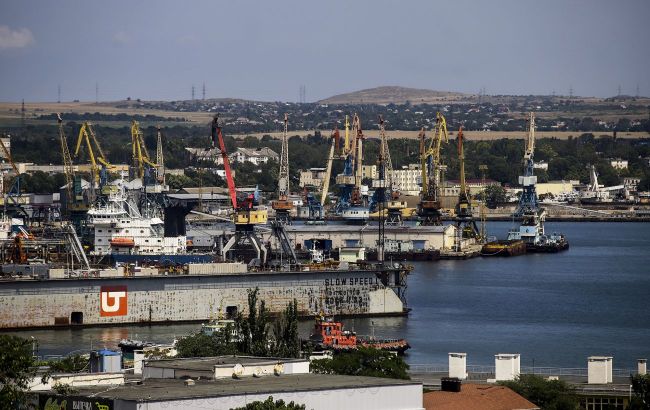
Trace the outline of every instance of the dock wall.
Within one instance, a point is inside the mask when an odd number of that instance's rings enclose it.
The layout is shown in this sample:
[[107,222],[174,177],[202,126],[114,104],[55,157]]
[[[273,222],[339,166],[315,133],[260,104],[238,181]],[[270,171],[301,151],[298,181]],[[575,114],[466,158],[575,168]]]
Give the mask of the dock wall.
[[223,310],[247,312],[247,293],[249,289],[259,288],[259,300],[264,300],[271,313],[280,313],[295,297],[300,314],[309,315],[322,310],[341,315],[370,315],[403,314],[405,306],[391,287],[384,286],[376,273],[371,271],[314,271],[310,272],[272,273],[208,276],[176,276],[43,280],[22,280],[0,282],[0,328],[18,328],[59,326],[192,321],[207,320],[221,306]]

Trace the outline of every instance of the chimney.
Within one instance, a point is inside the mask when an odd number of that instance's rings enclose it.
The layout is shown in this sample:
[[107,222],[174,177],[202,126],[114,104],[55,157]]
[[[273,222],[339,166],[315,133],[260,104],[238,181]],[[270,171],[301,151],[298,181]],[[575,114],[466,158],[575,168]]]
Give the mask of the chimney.
[[610,356],[592,356],[588,358],[588,384],[606,384],[612,382],[612,372],[613,358]]
[[501,381],[513,380],[520,375],[520,354],[496,354],[495,357],[495,381]]
[[459,378],[451,377],[442,377],[441,380],[441,391],[450,392],[460,392],[461,390],[461,386],[462,382]]
[[638,365],[638,374],[641,375],[646,375],[647,373],[647,359],[638,359],[637,363]]
[[453,378],[457,378],[464,381],[467,377],[466,366],[466,361],[467,353],[448,353],[449,365],[448,377]]

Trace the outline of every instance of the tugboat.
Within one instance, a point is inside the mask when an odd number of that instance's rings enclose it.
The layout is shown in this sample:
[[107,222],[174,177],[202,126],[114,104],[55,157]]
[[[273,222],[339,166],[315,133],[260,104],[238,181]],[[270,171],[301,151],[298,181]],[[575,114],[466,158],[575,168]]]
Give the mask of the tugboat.
[[336,321],[331,317],[327,317],[323,314],[319,314],[316,318],[313,332],[310,336],[309,341],[312,345],[325,350],[345,351],[354,350],[360,347],[368,347],[402,354],[411,347],[405,339],[377,339],[373,338],[369,339],[358,337],[354,331],[344,330],[342,323]]

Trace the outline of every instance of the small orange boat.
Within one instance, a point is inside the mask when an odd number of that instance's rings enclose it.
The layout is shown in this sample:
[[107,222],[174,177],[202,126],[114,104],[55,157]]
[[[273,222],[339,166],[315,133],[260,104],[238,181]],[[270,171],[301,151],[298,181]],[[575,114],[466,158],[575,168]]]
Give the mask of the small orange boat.
[[113,246],[118,247],[134,247],[135,243],[133,238],[125,237],[115,237],[110,240],[110,244]]
[[323,349],[342,350],[353,350],[359,347],[366,347],[395,352],[401,354],[411,347],[405,339],[366,339],[357,337],[355,332],[344,330],[341,322],[334,321],[333,318],[328,318],[321,314],[316,318],[316,322],[314,326],[314,331],[310,337],[310,342]]

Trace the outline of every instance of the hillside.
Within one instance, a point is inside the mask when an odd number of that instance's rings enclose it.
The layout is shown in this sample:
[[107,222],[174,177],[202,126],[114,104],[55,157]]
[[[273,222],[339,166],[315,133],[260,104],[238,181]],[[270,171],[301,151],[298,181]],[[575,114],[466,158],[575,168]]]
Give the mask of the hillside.
[[408,101],[413,104],[424,103],[457,102],[466,101],[473,98],[474,96],[467,94],[452,92],[410,88],[397,86],[382,86],[333,96],[319,101],[319,103],[330,104],[356,104],[360,103],[377,104],[387,104],[392,103],[399,104],[403,104]]

